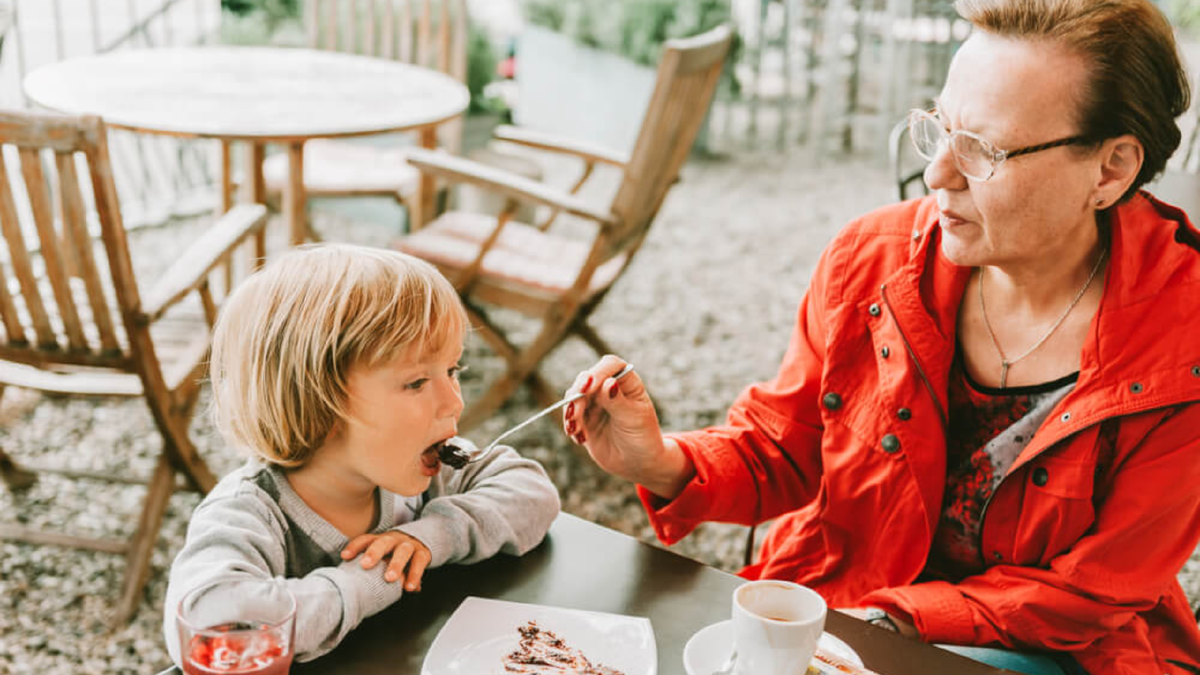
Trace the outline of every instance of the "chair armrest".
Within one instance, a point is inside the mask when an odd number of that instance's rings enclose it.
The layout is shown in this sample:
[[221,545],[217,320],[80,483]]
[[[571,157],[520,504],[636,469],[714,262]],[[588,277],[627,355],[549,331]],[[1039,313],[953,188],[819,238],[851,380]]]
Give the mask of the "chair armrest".
[[262,229],[267,219],[267,208],[260,204],[242,204],[234,207],[222,216],[173,263],[149,292],[142,304],[145,319],[152,322],[162,316],[166,310],[202,284],[213,269],[250,235]]
[[595,209],[585,202],[566,192],[548,185],[443,152],[412,148],[406,151],[406,160],[420,171],[456,182],[469,183],[520,201],[529,202],[546,206],[597,222],[604,226],[615,226],[619,219],[615,214]]
[[629,155],[611,150],[601,145],[502,124],[493,131],[494,139],[547,151],[572,155],[587,161],[607,164],[624,169],[629,161]]

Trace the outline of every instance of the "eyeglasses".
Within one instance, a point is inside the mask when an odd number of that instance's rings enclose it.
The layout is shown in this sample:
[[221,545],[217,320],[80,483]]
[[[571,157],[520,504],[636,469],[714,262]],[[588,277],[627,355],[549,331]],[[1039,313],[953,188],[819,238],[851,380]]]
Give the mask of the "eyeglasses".
[[910,136],[919,155],[926,160],[932,162],[940,151],[948,142],[958,169],[964,176],[979,181],[988,181],[1005,160],[1022,155],[1030,154],[1057,147],[1085,143],[1086,139],[1081,136],[1072,136],[1045,143],[1012,150],[1001,150],[977,134],[964,130],[949,131],[930,111],[915,109],[909,113],[908,126]]

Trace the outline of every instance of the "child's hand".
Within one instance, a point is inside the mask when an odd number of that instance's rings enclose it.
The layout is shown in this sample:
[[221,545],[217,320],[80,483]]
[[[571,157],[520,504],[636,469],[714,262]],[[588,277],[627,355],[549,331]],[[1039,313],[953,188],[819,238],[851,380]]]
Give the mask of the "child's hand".
[[405,589],[409,591],[419,591],[421,578],[431,559],[431,553],[423,543],[416,539],[396,530],[391,530],[381,534],[365,534],[353,538],[341,552],[342,560],[349,560],[363,552],[361,564],[364,569],[370,569],[387,556],[391,558],[384,576],[388,582],[400,580],[407,565],[407,575],[405,581]]

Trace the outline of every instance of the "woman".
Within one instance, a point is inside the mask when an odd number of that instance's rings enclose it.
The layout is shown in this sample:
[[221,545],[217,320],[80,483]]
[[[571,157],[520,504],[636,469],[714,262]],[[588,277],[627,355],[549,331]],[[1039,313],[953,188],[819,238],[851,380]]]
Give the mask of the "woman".
[[1200,670],[1200,631],[1175,576],[1200,540],[1200,235],[1181,212],[1138,190],[1162,169],[1181,138],[1173,120],[1188,107],[1186,80],[1167,21],[1148,0],[959,0],[958,10],[976,29],[956,55],[934,113],[914,112],[909,129],[929,164],[924,176],[934,195],[876,211],[849,225],[825,252],[800,307],[792,342],[775,379],[749,387],[732,406],[725,426],[663,436],[637,372],[617,384],[610,377],[625,364],[611,355],[580,376],[573,388],[589,395],[565,413],[565,428],[606,471],[636,482],[660,540],[673,544],[706,519],[751,524],[776,517],[757,562],[743,576],[791,579],[819,590],[833,606],[854,608],[877,625],[931,642],[994,648],[967,652],[977,659],[1031,673],[1186,673]]

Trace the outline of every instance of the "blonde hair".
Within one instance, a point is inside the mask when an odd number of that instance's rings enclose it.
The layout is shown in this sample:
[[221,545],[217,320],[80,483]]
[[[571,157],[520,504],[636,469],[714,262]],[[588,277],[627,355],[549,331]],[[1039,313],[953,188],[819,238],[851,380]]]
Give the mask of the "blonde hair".
[[1126,199],[1160,173],[1181,141],[1181,133],[1174,120],[1188,109],[1190,96],[1189,84],[1168,19],[1148,0],[958,0],[955,6],[960,15],[982,31],[1013,38],[1044,39],[1082,55],[1090,63],[1091,75],[1076,116],[1080,135],[1094,143],[1131,133],[1143,144],[1144,161],[1137,177],[1121,199]]
[[445,347],[452,340],[462,341],[469,322],[454,288],[434,267],[414,257],[394,251],[347,245],[317,245],[302,247],[283,254],[241,284],[223,306],[213,334],[210,375],[213,389],[212,419],[228,443],[251,450],[268,462],[291,468],[305,464],[339,420],[346,420],[347,374],[352,365],[376,366],[412,349],[425,356]]

